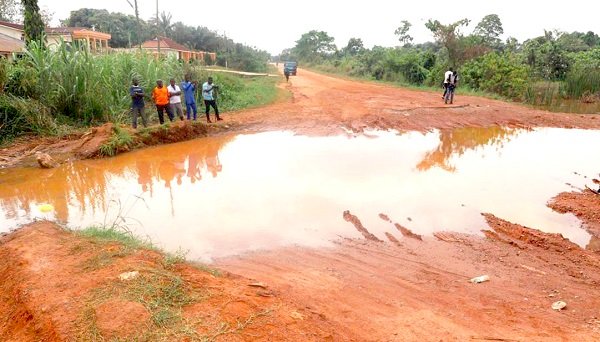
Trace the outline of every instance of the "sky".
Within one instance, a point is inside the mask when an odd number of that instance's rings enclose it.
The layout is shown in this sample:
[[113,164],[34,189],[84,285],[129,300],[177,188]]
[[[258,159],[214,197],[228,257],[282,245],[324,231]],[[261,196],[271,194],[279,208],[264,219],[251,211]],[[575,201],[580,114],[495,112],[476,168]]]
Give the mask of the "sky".
[[[520,41],[542,35],[547,30],[595,32],[600,34],[600,0],[570,0],[563,6],[557,6],[558,1],[504,0],[454,0],[448,9],[449,1],[437,0],[419,1],[383,0],[356,1],[318,0],[288,1],[263,0],[171,1],[159,0],[159,11],[171,12],[174,22],[179,21],[191,26],[205,26],[238,42],[264,50],[276,55],[286,48],[293,47],[302,34],[314,29],[324,31],[336,39],[337,46],[341,48],[353,37],[362,39],[366,47],[399,45],[394,32],[402,20],[408,20],[413,26],[410,32],[416,44],[434,40],[424,25],[428,19],[436,19],[445,24],[466,18],[473,21],[463,32],[469,33],[486,14],[498,14],[504,26],[504,37],[513,36]],[[127,0],[109,0],[84,2],[77,0],[38,0],[39,5],[50,9],[54,14],[54,24],[58,26],[58,20],[68,18],[70,11],[84,7],[103,9],[113,12],[135,14]],[[137,0],[142,19],[150,19],[156,11],[156,0]]]

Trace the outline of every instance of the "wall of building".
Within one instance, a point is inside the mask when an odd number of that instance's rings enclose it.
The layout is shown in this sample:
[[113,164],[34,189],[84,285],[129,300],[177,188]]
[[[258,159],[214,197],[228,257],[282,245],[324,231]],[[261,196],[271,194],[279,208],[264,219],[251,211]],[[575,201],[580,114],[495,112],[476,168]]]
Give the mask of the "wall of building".
[[23,31],[8,27],[2,26],[0,26],[0,33],[1,33],[16,39],[22,40],[23,35]]

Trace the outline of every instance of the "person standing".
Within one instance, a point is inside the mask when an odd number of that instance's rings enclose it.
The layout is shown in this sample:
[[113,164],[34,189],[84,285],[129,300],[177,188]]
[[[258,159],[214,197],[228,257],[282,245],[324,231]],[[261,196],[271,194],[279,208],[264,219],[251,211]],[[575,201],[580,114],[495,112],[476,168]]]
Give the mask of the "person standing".
[[139,86],[139,83],[137,79],[132,79],[132,85],[130,88],[130,95],[132,99],[132,104],[131,108],[132,116],[132,127],[137,130],[137,121],[138,115],[141,116],[143,126],[147,128],[147,117],[144,111],[144,92],[143,88]]
[[204,83],[202,87],[202,91],[204,102],[206,108],[205,111],[207,122],[211,122],[209,113],[211,105],[214,109],[217,121],[223,120],[219,115],[219,111],[217,107],[216,100],[216,96],[215,91],[218,91],[218,86],[213,84],[213,78],[209,76],[207,82]]
[[163,80],[157,80],[156,84],[157,84],[152,93],[152,97],[156,106],[160,124],[164,124],[164,114],[165,109],[169,117],[170,121],[173,121],[173,115],[170,110],[169,106],[169,94],[167,88],[163,86]]
[[192,111],[193,111],[193,116],[194,122],[197,118],[197,110],[195,97],[196,93],[197,83],[196,81],[190,82],[190,76],[186,74],[184,82],[181,83],[181,88],[184,93],[184,97],[186,105],[187,119],[190,120]]
[[451,83],[452,78],[453,74],[453,68],[449,68],[449,70],[445,72],[444,77],[443,88],[444,86],[444,92],[442,98],[443,99],[445,99],[446,94],[448,90],[448,87]]
[[177,114],[177,115],[182,121],[184,120],[182,104],[181,103],[181,91],[180,87],[175,84],[175,80],[170,78],[170,84],[167,88],[169,95],[169,102],[170,110],[173,115]]

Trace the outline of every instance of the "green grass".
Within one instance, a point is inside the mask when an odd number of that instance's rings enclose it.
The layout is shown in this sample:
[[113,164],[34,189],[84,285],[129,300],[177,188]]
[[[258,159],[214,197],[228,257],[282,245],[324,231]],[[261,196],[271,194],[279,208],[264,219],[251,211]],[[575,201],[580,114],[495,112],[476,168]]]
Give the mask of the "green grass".
[[75,231],[76,234],[90,239],[97,242],[112,243],[117,242],[128,248],[135,250],[139,249],[158,250],[149,240],[136,237],[130,232],[120,228],[107,228],[96,226],[92,226],[81,230]]
[[119,151],[129,150],[133,146],[134,142],[133,137],[130,133],[116,125],[113,128],[113,134],[107,142],[100,146],[100,154],[104,156],[112,156],[116,155]]

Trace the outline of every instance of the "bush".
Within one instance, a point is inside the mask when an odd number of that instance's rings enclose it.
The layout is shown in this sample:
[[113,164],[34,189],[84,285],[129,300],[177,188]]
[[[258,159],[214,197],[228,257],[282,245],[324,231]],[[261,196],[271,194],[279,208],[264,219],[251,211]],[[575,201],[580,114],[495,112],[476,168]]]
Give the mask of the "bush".
[[583,68],[570,71],[567,75],[561,89],[565,95],[571,98],[578,99],[586,95],[600,94],[600,67],[596,68]]
[[524,64],[514,55],[510,53],[505,53],[501,54],[493,52],[465,63],[461,69],[462,83],[472,89],[495,93],[513,99],[523,99],[529,83],[529,70],[528,66]]
[[57,133],[57,125],[52,117],[48,108],[44,106],[36,100],[26,99],[21,98],[8,94],[0,94],[0,143],[25,133],[46,134],[53,134]]

